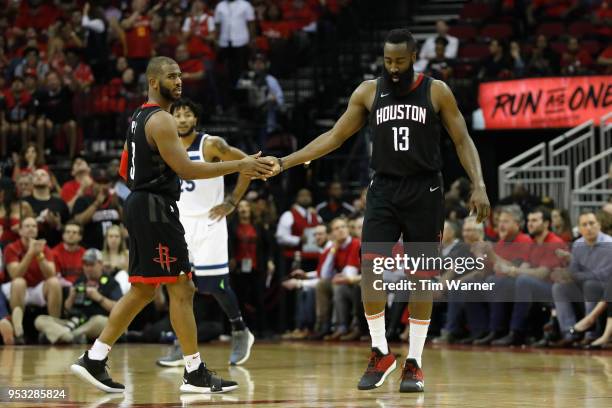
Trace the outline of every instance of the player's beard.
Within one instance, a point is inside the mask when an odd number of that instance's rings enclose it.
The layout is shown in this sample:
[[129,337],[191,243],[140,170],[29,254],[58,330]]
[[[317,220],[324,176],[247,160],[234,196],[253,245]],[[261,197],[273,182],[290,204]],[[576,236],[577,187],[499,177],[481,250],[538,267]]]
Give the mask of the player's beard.
[[401,96],[407,94],[414,80],[414,68],[412,64],[406,71],[398,73],[399,80],[398,82],[394,82],[391,75],[387,69],[383,66],[383,77],[386,83],[388,88],[394,96]]
[[170,88],[165,87],[164,85],[160,83],[159,86],[160,95],[167,100],[173,102],[179,99],[181,97],[177,98],[175,97],[170,89]]
[[186,132],[178,132],[179,137],[183,138],[186,137],[190,136],[194,131],[195,130],[195,126],[191,126]]

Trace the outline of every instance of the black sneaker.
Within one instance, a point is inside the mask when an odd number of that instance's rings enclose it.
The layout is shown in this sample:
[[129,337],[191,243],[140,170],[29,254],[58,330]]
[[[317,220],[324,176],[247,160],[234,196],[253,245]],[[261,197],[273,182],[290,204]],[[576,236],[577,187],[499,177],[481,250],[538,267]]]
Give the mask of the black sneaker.
[[207,394],[216,393],[222,393],[234,390],[238,388],[238,384],[233,381],[228,381],[216,376],[214,372],[208,370],[204,363],[201,363],[197,370],[190,373],[189,374],[185,368],[184,374],[183,383],[180,387],[180,392],[191,393],[203,393]]
[[415,359],[411,358],[406,360],[402,372],[400,387],[400,392],[424,392],[424,376],[422,370]]
[[360,380],[358,384],[358,390],[368,390],[376,388],[382,385],[389,374],[396,369],[396,357],[390,351],[386,354],[384,354],[377,348],[372,348],[367,368]]
[[88,351],[86,351],[70,368],[72,372],[102,391],[109,393],[119,393],[124,392],[125,386],[112,380],[106,368],[106,364],[108,357],[102,360],[91,360],[88,356]]

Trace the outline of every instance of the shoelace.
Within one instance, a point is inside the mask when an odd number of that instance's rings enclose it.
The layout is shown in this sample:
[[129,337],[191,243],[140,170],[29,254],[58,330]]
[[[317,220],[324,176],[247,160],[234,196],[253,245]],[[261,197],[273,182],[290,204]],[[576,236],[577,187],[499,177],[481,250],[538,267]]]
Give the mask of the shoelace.
[[377,353],[373,352],[370,358],[366,372],[371,372],[376,371],[376,367],[380,361],[381,359],[382,361],[383,356],[379,356]]
[[402,380],[407,378],[408,377],[408,373],[410,373],[410,378],[414,378],[416,377],[417,369],[413,364],[405,364],[403,371],[402,369],[402,374],[401,378]]

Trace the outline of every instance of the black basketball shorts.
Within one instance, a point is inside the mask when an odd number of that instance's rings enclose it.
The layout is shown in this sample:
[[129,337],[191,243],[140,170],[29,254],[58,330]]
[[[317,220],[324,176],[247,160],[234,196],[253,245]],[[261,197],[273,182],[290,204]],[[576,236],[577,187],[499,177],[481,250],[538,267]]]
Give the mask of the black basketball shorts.
[[185,232],[179,218],[179,212],[175,201],[163,196],[143,191],[135,191],[129,195],[124,205],[124,213],[125,223],[129,233],[129,281],[133,283],[137,282],[151,284],[172,283],[176,282],[181,273],[191,276],[191,270],[187,245],[184,237]]
[[443,181],[441,173],[435,172],[400,178],[391,177],[383,175],[376,175],[372,181],[367,194],[366,206],[362,234],[362,243],[396,243],[402,235],[403,242],[440,243],[444,224],[444,192]]

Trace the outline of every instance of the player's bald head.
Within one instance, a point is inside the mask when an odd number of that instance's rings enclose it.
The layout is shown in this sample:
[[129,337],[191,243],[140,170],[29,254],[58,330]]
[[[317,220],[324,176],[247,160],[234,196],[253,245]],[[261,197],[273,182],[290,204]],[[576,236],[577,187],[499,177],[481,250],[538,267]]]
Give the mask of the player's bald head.
[[146,70],[146,75],[148,79],[158,79],[164,72],[164,67],[171,65],[178,65],[174,60],[168,57],[160,56],[151,59],[148,64]]

